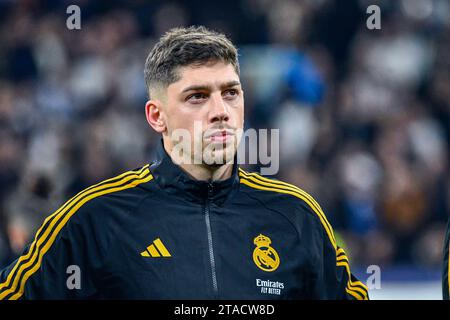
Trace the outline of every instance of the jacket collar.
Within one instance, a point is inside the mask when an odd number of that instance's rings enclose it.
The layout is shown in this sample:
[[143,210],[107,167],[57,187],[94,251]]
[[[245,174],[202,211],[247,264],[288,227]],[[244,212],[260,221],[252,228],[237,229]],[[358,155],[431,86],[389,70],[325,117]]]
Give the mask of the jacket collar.
[[239,186],[239,177],[238,172],[237,157],[234,158],[234,164],[231,177],[225,180],[215,181],[203,181],[197,180],[192,177],[179,166],[175,164],[165,150],[161,139],[157,149],[156,160],[151,164],[150,169],[155,180],[162,189],[167,192],[198,203],[203,203],[208,200],[218,205],[222,205]]

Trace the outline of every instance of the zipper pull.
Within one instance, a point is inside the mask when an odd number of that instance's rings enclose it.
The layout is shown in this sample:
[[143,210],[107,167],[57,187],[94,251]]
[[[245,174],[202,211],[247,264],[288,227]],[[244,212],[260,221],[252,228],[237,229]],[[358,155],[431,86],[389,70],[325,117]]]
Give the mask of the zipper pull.
[[211,198],[213,194],[214,188],[212,183],[208,183],[208,198]]

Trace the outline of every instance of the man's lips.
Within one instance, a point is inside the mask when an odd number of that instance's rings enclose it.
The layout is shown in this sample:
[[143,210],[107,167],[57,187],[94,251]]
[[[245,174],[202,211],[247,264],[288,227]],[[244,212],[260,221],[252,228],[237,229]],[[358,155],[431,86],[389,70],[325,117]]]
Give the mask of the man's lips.
[[228,130],[220,130],[222,131],[218,131],[214,132],[207,136],[207,139],[210,139],[211,141],[218,142],[224,142],[230,139],[234,134],[234,133]]
[[211,141],[216,142],[223,142],[227,141],[230,137],[231,136],[224,134],[226,135],[218,135],[212,136],[210,137]]

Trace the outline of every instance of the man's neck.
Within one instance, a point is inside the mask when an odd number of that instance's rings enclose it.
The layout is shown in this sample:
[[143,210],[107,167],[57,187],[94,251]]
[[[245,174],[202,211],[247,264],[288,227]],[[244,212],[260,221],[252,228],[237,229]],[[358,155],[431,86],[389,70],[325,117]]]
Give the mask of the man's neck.
[[164,148],[167,154],[171,157],[173,162],[194,179],[201,181],[216,181],[225,180],[231,177],[233,170],[233,162],[224,164],[219,166],[214,166],[203,164],[193,164],[177,163],[177,161],[174,161],[172,157],[171,152],[166,149],[168,149],[164,144]]
[[225,180],[231,177],[233,169],[233,163],[229,163],[219,166],[215,167],[202,164],[180,164],[179,166],[192,177],[197,180],[202,181],[214,181]]

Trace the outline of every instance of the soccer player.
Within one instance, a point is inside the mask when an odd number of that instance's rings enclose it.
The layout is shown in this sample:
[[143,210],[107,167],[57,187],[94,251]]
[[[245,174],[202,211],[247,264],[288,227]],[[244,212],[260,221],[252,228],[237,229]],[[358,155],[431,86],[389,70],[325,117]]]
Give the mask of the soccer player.
[[443,254],[444,258],[443,262],[443,274],[442,281],[443,299],[446,300],[450,300],[450,263],[449,259],[450,247],[449,248],[450,242],[450,218],[447,224],[447,225],[444,243],[444,250]]
[[45,220],[32,242],[18,259],[0,273],[0,299],[63,299],[67,298],[88,299],[100,298],[135,299],[368,299],[367,287],[351,274],[347,257],[343,249],[337,245],[333,230],[320,206],[310,195],[296,186],[242,170],[237,164],[236,156],[244,121],[244,93],[241,82],[236,48],[224,35],[202,27],[175,28],[166,33],[152,49],[145,64],[145,77],[150,97],[145,107],[147,122],[162,137],[157,160],[144,166],[99,183],[81,191]]

